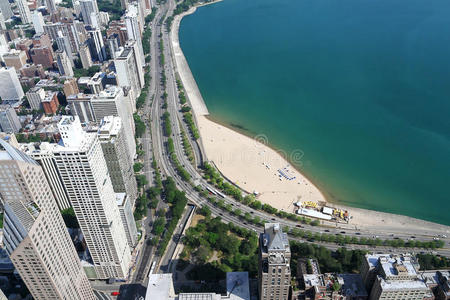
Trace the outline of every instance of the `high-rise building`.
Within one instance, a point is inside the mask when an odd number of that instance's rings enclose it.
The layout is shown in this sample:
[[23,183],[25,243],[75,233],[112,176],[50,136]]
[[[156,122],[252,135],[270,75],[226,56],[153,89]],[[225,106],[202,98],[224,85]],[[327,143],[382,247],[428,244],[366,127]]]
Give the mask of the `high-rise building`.
[[136,224],[134,219],[132,207],[133,207],[131,203],[130,198],[126,193],[116,193],[116,199],[119,210],[124,227],[127,238],[127,240],[129,247],[134,248],[137,242],[137,231]]
[[98,137],[102,147],[103,152],[107,165],[113,188],[115,193],[126,193],[128,197],[132,207],[133,207],[138,193],[136,180],[134,175],[132,150],[130,150],[126,140],[126,134],[120,117],[107,116],[102,119],[98,132]]
[[135,102],[145,84],[144,79],[144,72],[142,67],[139,63],[137,44],[133,41],[126,44],[122,52],[118,55],[114,61],[115,66],[117,75],[117,82],[120,87],[124,88],[128,88],[130,91],[130,98],[131,102],[132,100],[133,112],[136,110],[135,106]]
[[89,36],[89,46],[91,54],[91,58],[92,57],[97,61],[102,62],[107,59],[106,53],[106,49],[104,44],[102,34],[100,29],[98,28],[92,28],[92,27],[87,30],[87,32]]
[[77,84],[77,80],[74,78],[68,78],[68,79],[64,81],[64,86],[63,90],[66,97],[68,97],[72,95],[75,95],[79,93],[78,85]]
[[141,34],[142,30],[139,20],[139,13],[137,5],[133,4],[130,4],[124,18],[127,31],[128,39],[130,41],[135,41],[137,46],[137,55],[138,61],[143,67],[145,64],[145,58],[142,43],[142,38]]
[[89,48],[89,46],[85,43],[80,46],[79,52],[80,58],[82,65],[83,69],[87,69],[91,67],[93,65],[91,56]]
[[45,0],[45,5],[47,9],[47,11],[51,14],[57,11],[56,4],[55,5],[55,0]]
[[55,40],[59,37],[58,32],[61,31],[63,36],[68,37],[70,42],[72,53],[76,53],[78,51],[79,47],[84,41],[80,37],[84,35],[85,31],[83,23],[76,21],[72,21],[68,22],[64,21],[65,22],[49,23],[44,25],[44,31],[49,35],[52,40]]
[[69,39],[67,36],[63,36],[63,35],[62,31],[58,31],[58,37],[55,39],[59,50],[60,50],[64,51],[69,58],[72,66],[73,68],[73,62],[74,58],[72,54],[72,51]]
[[45,142],[39,143],[20,144],[20,150],[24,152],[37,162],[38,162],[42,169],[52,191],[55,200],[59,210],[63,210],[71,207],[68,196],[60,175],[57,169],[55,160],[53,150],[57,145]]
[[4,19],[5,22],[13,16],[13,13],[11,9],[11,6],[8,0],[0,0],[0,11]]
[[91,13],[99,13],[97,2],[96,0],[79,0],[79,4],[80,4],[82,18],[85,25],[92,25]]
[[0,191],[5,211],[4,224],[4,238],[5,248],[16,269],[27,286],[34,299],[91,299],[95,299],[94,295],[80,262],[75,249],[57,207],[48,183],[39,164],[22,152],[14,148],[1,139],[0,143],[4,150],[0,152],[0,178],[1,182]]
[[403,255],[381,254],[366,254],[365,258],[362,263],[360,272],[364,283],[369,292],[369,300],[388,299],[405,299],[418,300],[429,299],[428,295],[432,295],[430,290],[422,278],[418,275],[418,264],[413,256],[407,254]]
[[126,132],[125,138],[129,151],[131,157],[134,158],[136,154],[136,146],[134,136],[135,129],[132,108],[130,104],[129,97],[124,95],[123,90],[115,86],[106,86],[106,89],[102,91],[97,95],[93,96],[91,100],[91,106],[94,117],[96,123],[99,124],[102,119],[107,116],[117,116],[121,118],[125,134]]
[[116,57],[116,53],[119,49],[119,38],[117,33],[113,33],[115,34],[111,34],[107,39],[107,42],[110,54],[112,59],[115,59]]
[[95,119],[91,104],[91,101],[94,95],[88,94],[80,93],[66,97],[69,107],[70,105],[71,114],[74,116],[78,116],[81,122],[84,123],[95,122]]
[[54,153],[57,167],[67,191],[85,240],[92,258],[96,274],[99,279],[113,278],[126,278],[131,258],[131,253],[128,245],[125,231],[117,204],[115,194],[109,177],[106,163],[96,133],[87,133],[82,130],[78,117],[64,116],[58,124],[58,128],[62,138],[63,146],[59,147]]
[[15,111],[12,107],[5,107],[7,108],[2,108],[0,111],[0,125],[2,132],[9,133],[18,133],[22,127],[17,115]]
[[28,24],[31,23],[31,14],[26,0],[15,0],[18,8],[22,23],[24,24]]
[[71,61],[67,55],[65,51],[59,50],[56,51],[56,56],[59,73],[62,75],[60,76],[66,76],[71,77],[74,75]]
[[31,109],[35,110],[39,110],[42,106],[41,102],[45,97],[46,94],[44,89],[39,87],[32,87],[26,94],[26,96],[30,105]]
[[15,100],[19,100],[23,98],[24,94],[23,90],[17,75],[14,68],[0,68],[0,96],[3,101]]
[[32,21],[35,32],[38,34],[44,33],[44,25],[45,23],[43,18],[42,13],[37,10],[35,10],[32,15]]
[[279,223],[266,223],[265,226],[264,231],[259,238],[259,250],[258,289],[260,297],[259,300],[287,300],[289,295],[291,277],[290,262],[291,255],[289,243],[286,233],[283,233]]

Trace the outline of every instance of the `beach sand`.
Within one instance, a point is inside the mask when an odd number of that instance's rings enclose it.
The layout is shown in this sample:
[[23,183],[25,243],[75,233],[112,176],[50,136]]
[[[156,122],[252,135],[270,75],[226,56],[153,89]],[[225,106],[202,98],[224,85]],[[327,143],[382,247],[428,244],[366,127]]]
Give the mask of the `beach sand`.
[[[207,118],[208,111],[179,44],[178,34],[180,21],[184,16],[195,12],[195,7],[174,18],[171,34],[171,46],[174,54],[175,66],[185,89],[199,128],[201,147],[206,156],[206,160],[211,161],[225,177],[248,193],[258,192],[257,199],[278,209],[288,212],[294,212],[294,203],[300,201],[326,202],[325,197],[315,185],[292,166],[288,161],[301,162],[302,153],[284,153],[275,151],[267,145],[267,138],[262,135],[251,138],[222,125],[214,122]],[[357,228],[362,230],[406,233],[417,234],[450,234],[450,227],[409,217],[363,209],[347,207],[333,203],[328,203],[327,206],[348,210],[351,216],[350,224],[338,224],[342,228]],[[281,171],[287,176],[294,179],[290,180],[282,176],[278,170],[288,168]],[[324,222],[325,225],[335,226],[335,223]]]

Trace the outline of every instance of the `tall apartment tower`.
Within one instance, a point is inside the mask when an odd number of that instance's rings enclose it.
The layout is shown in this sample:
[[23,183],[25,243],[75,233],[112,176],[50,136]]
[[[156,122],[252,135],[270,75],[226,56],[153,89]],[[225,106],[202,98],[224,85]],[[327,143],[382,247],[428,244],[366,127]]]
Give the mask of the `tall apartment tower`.
[[96,60],[100,62],[107,60],[106,51],[106,47],[105,47],[101,31],[99,28],[91,28],[87,30],[87,32],[89,36],[89,45],[91,53],[91,56]]
[[16,0],[17,7],[18,7],[21,20],[23,24],[27,24],[31,23],[31,14],[26,0]]
[[132,207],[130,199],[126,193],[116,193],[116,199],[119,210],[121,217],[122,222],[126,233],[128,244],[131,248],[135,248],[137,241],[137,232],[136,223],[134,219]]
[[1,139],[0,144],[4,150],[0,152],[0,179],[2,183],[0,191],[5,211],[4,223],[4,243],[11,260],[30,291],[34,299],[90,299],[95,300],[93,292],[79,260],[75,249],[53,198],[51,191],[40,166],[28,156]]
[[41,167],[53,193],[56,202],[59,209],[63,210],[71,207],[68,195],[63,183],[55,162],[54,149],[58,147],[58,145],[45,142],[37,144],[39,143],[20,144],[20,150],[24,152],[38,163]]
[[70,42],[68,37],[63,35],[62,31],[58,31],[58,37],[56,38],[56,42],[59,50],[60,50],[64,51],[69,58],[72,65],[73,67],[73,62],[74,58],[72,54],[72,50]]
[[115,58],[114,62],[116,70],[117,76],[117,82],[120,87],[124,88],[128,88],[130,91],[130,99],[132,102],[133,112],[136,110],[135,103],[136,98],[139,97],[141,90],[145,85],[144,78],[144,72],[142,66],[139,62],[138,50],[136,42],[132,41],[127,43],[121,53]]
[[22,127],[14,108],[10,107],[5,107],[7,108],[2,108],[0,111],[0,123],[1,131],[5,132],[6,133],[18,133]]
[[104,117],[109,116],[117,116],[121,118],[125,134],[126,132],[125,139],[128,147],[128,151],[133,159],[136,154],[136,145],[134,137],[135,129],[133,114],[133,110],[134,106],[132,106],[128,96],[125,96],[122,89],[115,86],[106,85],[106,89],[93,96],[90,101],[93,115],[97,124],[99,124]]
[[56,4],[55,5],[55,0],[46,0],[44,1],[48,12],[51,14],[57,11]]
[[82,130],[78,117],[64,116],[58,124],[58,128],[62,138],[63,145],[54,151],[56,163],[82,231],[92,258],[97,278],[101,279],[112,278],[126,278],[131,260],[131,254],[124,227],[116,201],[116,197],[109,177],[106,163],[96,133],[87,133]]
[[8,100],[19,100],[23,98],[24,94],[23,90],[15,70],[15,69],[10,67],[8,68],[0,68],[0,96],[3,101]]
[[105,116],[101,122],[98,132],[98,137],[102,147],[103,153],[105,158],[109,173],[115,193],[126,193],[129,198],[132,207],[133,207],[138,194],[136,180],[134,175],[133,164],[133,157],[125,138],[126,136],[121,118],[112,116]]
[[59,72],[61,76],[73,77],[74,73],[73,74],[72,64],[70,59],[67,55],[65,51],[59,50],[56,51],[56,56],[58,68]]
[[143,67],[145,64],[145,60],[143,48],[142,44],[142,40],[140,24],[138,17],[139,17],[139,11],[137,5],[133,4],[130,4],[124,18],[127,32],[128,40],[131,41],[135,41],[137,46],[137,55],[138,61]]
[[83,69],[87,69],[91,67],[93,64],[90,52],[89,47],[85,42],[84,44],[80,45],[79,53],[82,66]]
[[93,25],[91,18],[91,14],[94,13],[99,13],[99,11],[96,0],[80,0],[79,2],[81,10],[81,14],[85,25]]
[[264,231],[260,236],[259,241],[259,264],[258,277],[259,283],[258,287],[260,298],[260,300],[288,300],[291,278],[290,261],[291,255],[289,243],[287,236],[282,230],[279,223],[266,223]]
[[13,13],[11,9],[11,6],[8,0],[0,0],[0,11],[5,21],[9,19],[13,16]]
[[36,34],[40,34],[44,33],[44,25],[45,23],[43,18],[42,13],[37,10],[35,10],[32,15],[32,21],[34,29],[36,33]]

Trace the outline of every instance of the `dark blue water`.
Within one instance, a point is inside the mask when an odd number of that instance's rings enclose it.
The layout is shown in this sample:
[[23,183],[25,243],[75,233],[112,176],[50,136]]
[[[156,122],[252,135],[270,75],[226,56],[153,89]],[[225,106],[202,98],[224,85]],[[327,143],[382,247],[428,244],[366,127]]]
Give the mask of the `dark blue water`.
[[407,215],[450,225],[450,82],[450,1],[446,0],[242,0],[227,0],[198,9],[196,13],[183,19],[180,31],[180,43],[213,118],[246,128],[248,134],[265,134],[273,146],[289,152],[300,148],[305,155],[297,166],[320,187],[331,200],[353,206]]

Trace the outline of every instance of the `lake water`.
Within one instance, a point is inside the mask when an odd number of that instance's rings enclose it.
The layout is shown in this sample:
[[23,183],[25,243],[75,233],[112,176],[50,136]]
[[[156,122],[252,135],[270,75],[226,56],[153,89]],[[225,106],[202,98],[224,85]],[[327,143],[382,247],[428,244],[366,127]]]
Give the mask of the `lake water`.
[[298,163],[299,169],[321,188],[330,200],[352,206],[402,214],[450,225],[450,65],[450,1],[446,0],[236,0],[225,0],[219,3],[199,8],[196,13],[183,18],[180,30],[180,42],[212,117],[226,123],[244,128],[249,135],[265,135],[272,146],[288,152],[302,150],[304,155]]

